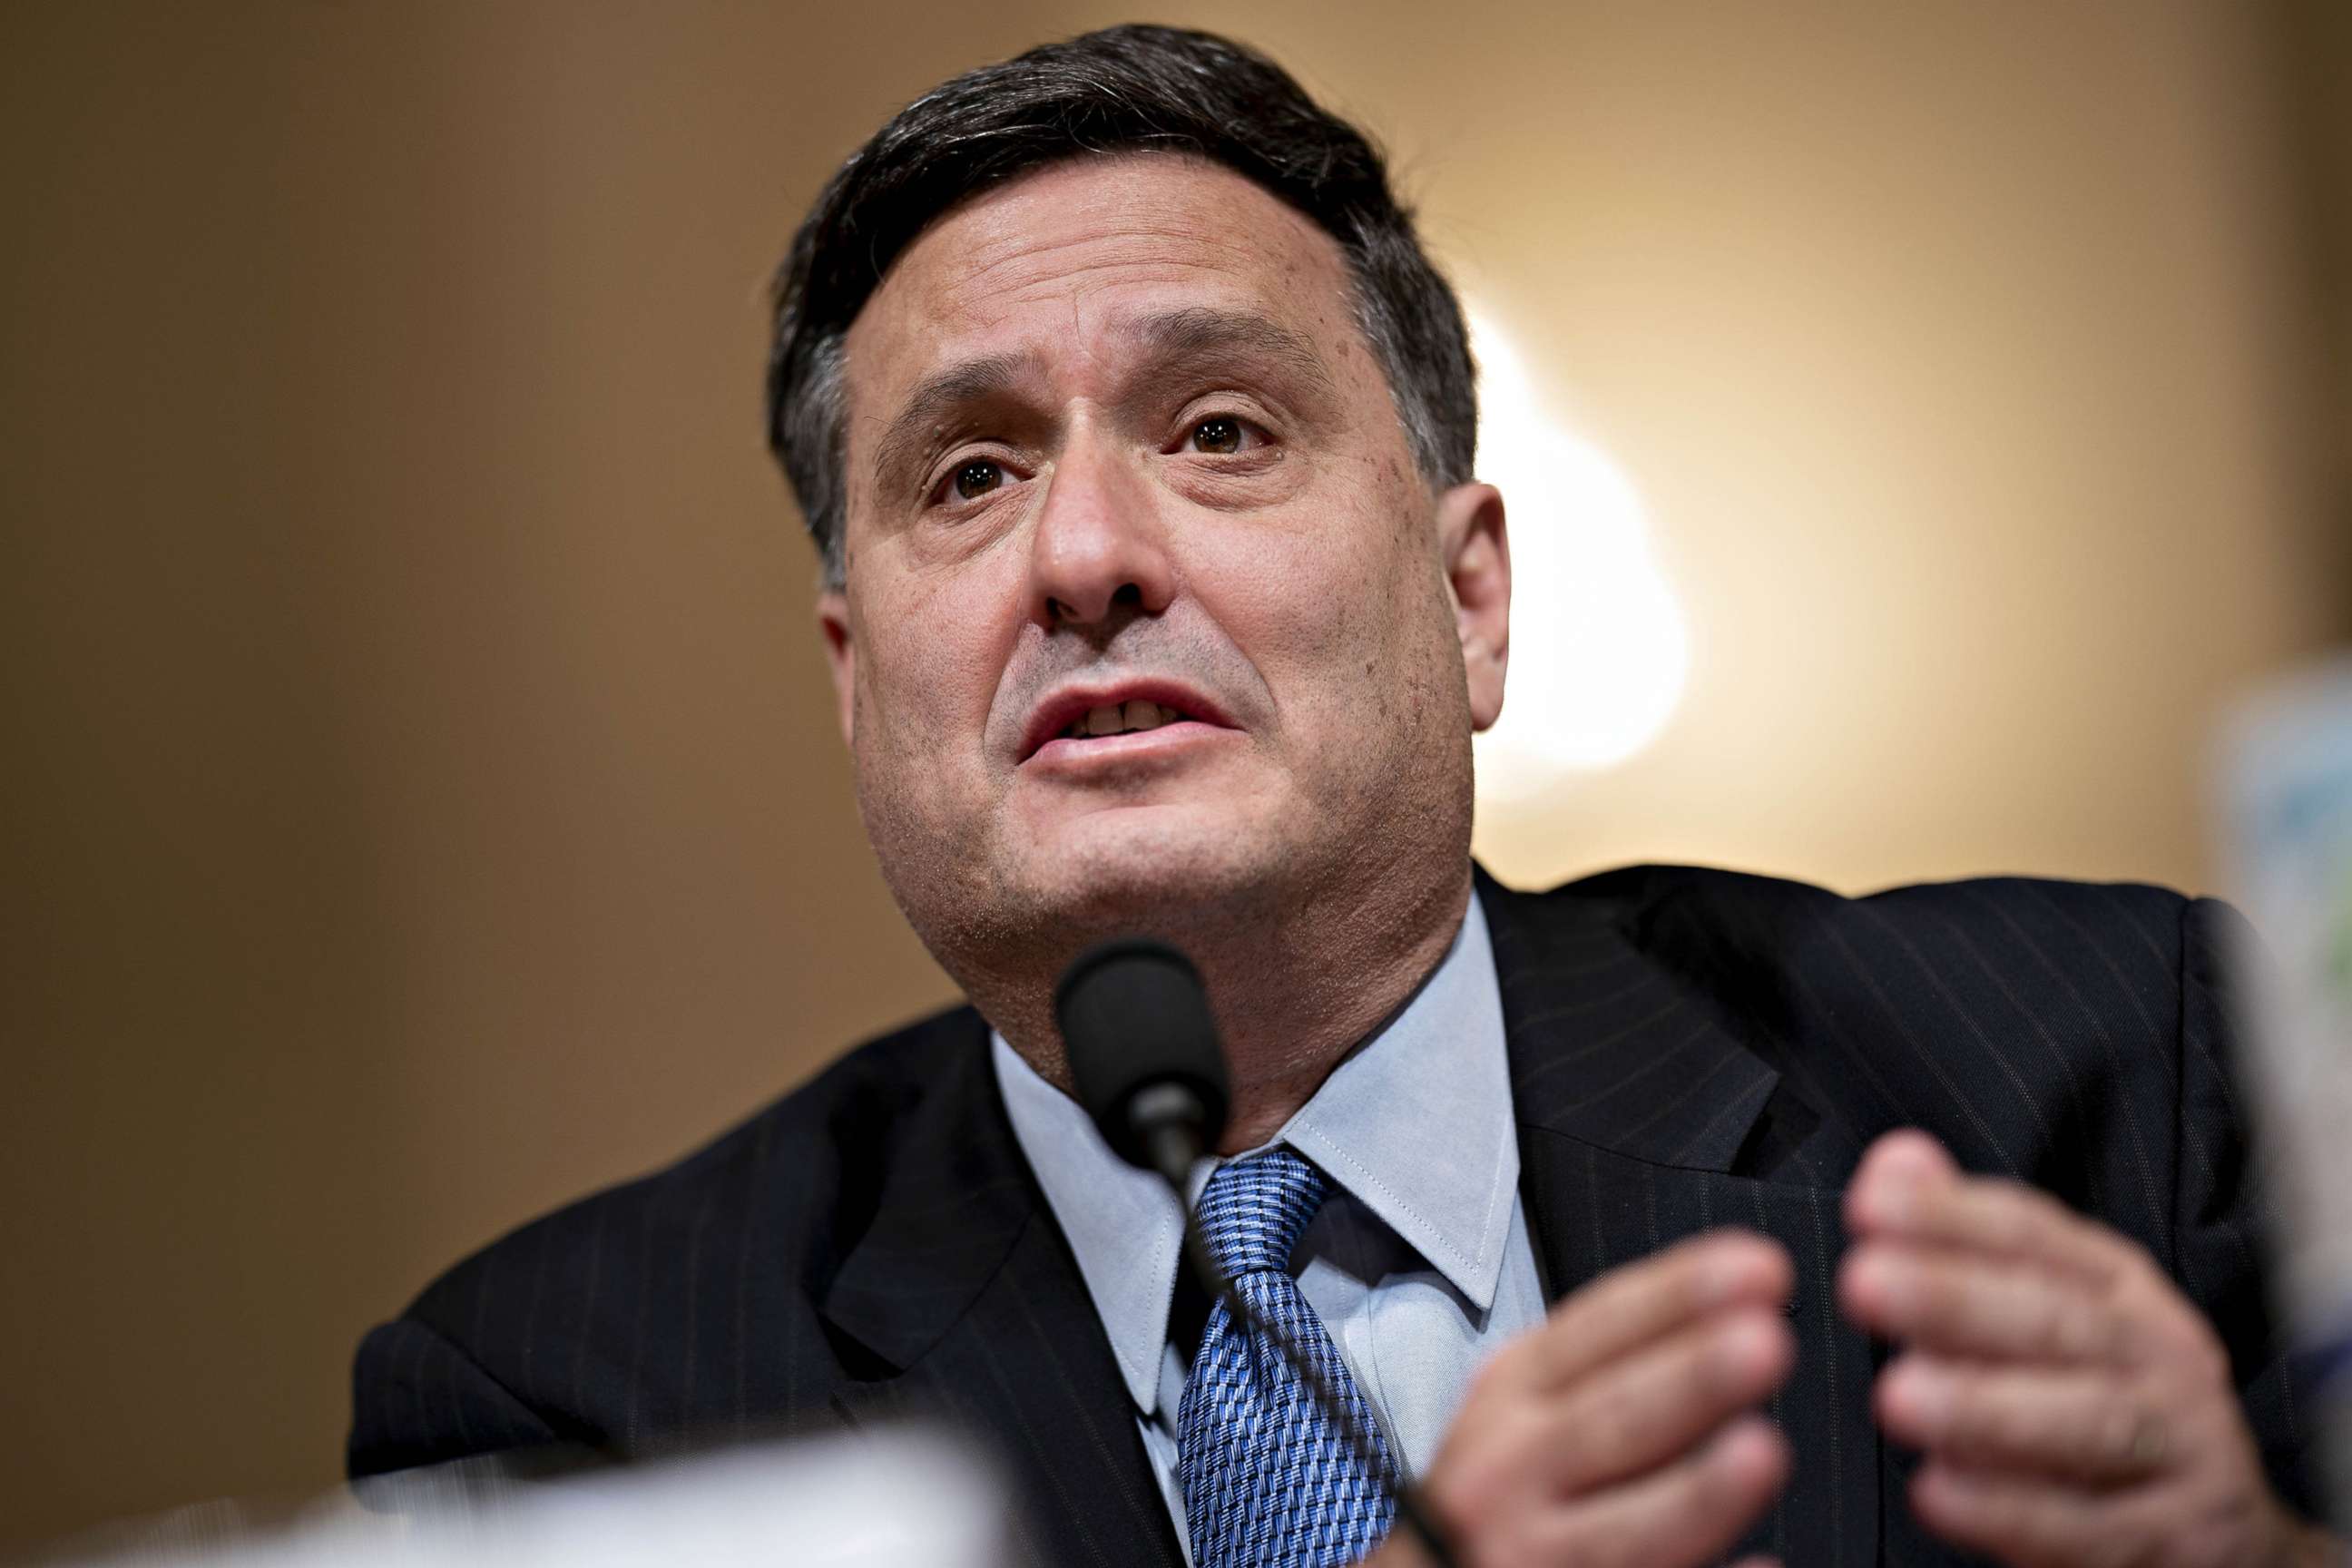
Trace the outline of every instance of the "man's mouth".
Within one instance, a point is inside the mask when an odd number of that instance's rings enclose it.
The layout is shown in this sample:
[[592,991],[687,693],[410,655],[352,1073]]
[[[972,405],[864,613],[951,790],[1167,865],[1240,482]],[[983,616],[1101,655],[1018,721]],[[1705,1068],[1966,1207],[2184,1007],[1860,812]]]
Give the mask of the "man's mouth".
[[1183,721],[1185,716],[1174,710],[1147,700],[1139,699],[1095,707],[1059,732],[1062,739],[1078,739],[1144,731]]
[[1158,743],[1129,739],[1123,747],[1102,743],[1172,729],[1171,740],[1233,730],[1233,723],[1202,694],[1184,683],[1158,679],[1120,681],[1116,687],[1070,689],[1045,700],[1032,714],[1022,742],[1020,759],[1024,763],[1045,752],[1074,757],[1099,750],[1106,754]]

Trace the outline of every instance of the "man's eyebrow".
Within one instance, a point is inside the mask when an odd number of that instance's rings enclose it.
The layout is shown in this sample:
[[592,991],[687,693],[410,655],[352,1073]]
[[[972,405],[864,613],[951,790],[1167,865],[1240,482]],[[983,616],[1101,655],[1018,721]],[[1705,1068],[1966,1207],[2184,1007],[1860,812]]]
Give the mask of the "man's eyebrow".
[[1127,320],[1117,330],[1139,341],[1148,359],[1165,366],[1248,353],[1271,361],[1309,383],[1318,392],[1329,396],[1337,391],[1331,370],[1311,341],[1302,333],[1262,313],[1206,307],[1190,307]]
[[961,406],[1001,395],[1036,368],[1034,356],[1023,352],[978,356],[949,366],[922,381],[890,421],[877,446],[873,471],[878,488],[904,468],[911,467],[919,459],[932,426],[943,416]]

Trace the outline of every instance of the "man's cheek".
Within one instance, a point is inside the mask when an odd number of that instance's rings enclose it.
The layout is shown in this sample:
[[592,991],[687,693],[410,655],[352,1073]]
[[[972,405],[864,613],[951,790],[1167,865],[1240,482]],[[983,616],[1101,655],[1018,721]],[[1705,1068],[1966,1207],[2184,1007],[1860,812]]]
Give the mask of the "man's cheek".
[[[944,637],[919,636],[868,640],[857,673],[862,701],[856,717],[861,726],[871,721],[894,738],[894,746],[921,741],[940,731],[947,722],[945,716],[960,701],[956,683],[961,666]],[[937,608],[919,602],[889,607],[890,625],[911,628],[937,627],[942,624]]]
[[[1330,563],[1308,549],[1253,553],[1245,570],[1227,570],[1208,609],[1222,634],[1240,650],[1287,707],[1309,688],[1328,683],[1330,669],[1347,668],[1349,647],[1360,637],[1358,620],[1365,606],[1348,602],[1356,590],[1345,574],[1334,574]],[[1357,656],[1353,662],[1360,676],[1362,660]]]

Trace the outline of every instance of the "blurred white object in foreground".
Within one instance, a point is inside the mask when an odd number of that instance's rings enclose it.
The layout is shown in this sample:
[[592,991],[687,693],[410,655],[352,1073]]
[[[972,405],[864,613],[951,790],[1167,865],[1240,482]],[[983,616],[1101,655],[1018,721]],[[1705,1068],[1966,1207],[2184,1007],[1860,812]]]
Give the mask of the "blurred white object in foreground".
[[657,1564],[719,1568],[1006,1568],[1013,1527],[999,1479],[966,1448],[929,1431],[898,1431],[740,1447],[698,1458],[594,1470],[552,1480],[515,1480],[479,1461],[406,1473],[366,1482],[367,1510],[342,1499],[315,1506],[289,1524],[257,1531],[243,1525],[235,1504],[206,1505],[110,1532],[112,1549],[54,1561],[126,1568],[132,1564],[350,1565],[360,1568],[636,1568]]
[[2290,1322],[2332,1431],[2329,1485],[2338,1522],[2352,1518],[2352,656],[2263,689],[2239,705],[2224,729],[2219,776],[2231,891],[2263,937],[2270,960],[2249,954],[2241,970],[2263,979],[2254,996],[2255,1047],[2250,1054],[2259,1131],[2271,1148],[2256,1166],[2278,1181],[2274,1190],[2285,1230],[2282,1276]]

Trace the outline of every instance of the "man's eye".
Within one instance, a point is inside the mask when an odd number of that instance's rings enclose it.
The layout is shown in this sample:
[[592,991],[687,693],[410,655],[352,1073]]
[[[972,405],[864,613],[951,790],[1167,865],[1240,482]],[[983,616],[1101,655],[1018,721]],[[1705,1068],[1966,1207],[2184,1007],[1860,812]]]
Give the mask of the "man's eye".
[[1197,422],[1191,429],[1189,438],[1195,450],[1213,454],[1233,454],[1241,451],[1245,437],[1245,427],[1242,421],[1231,416],[1216,416]]
[[952,482],[957,494],[964,500],[974,500],[999,488],[1004,479],[1001,465],[992,460],[977,459],[962,464],[955,472]]

